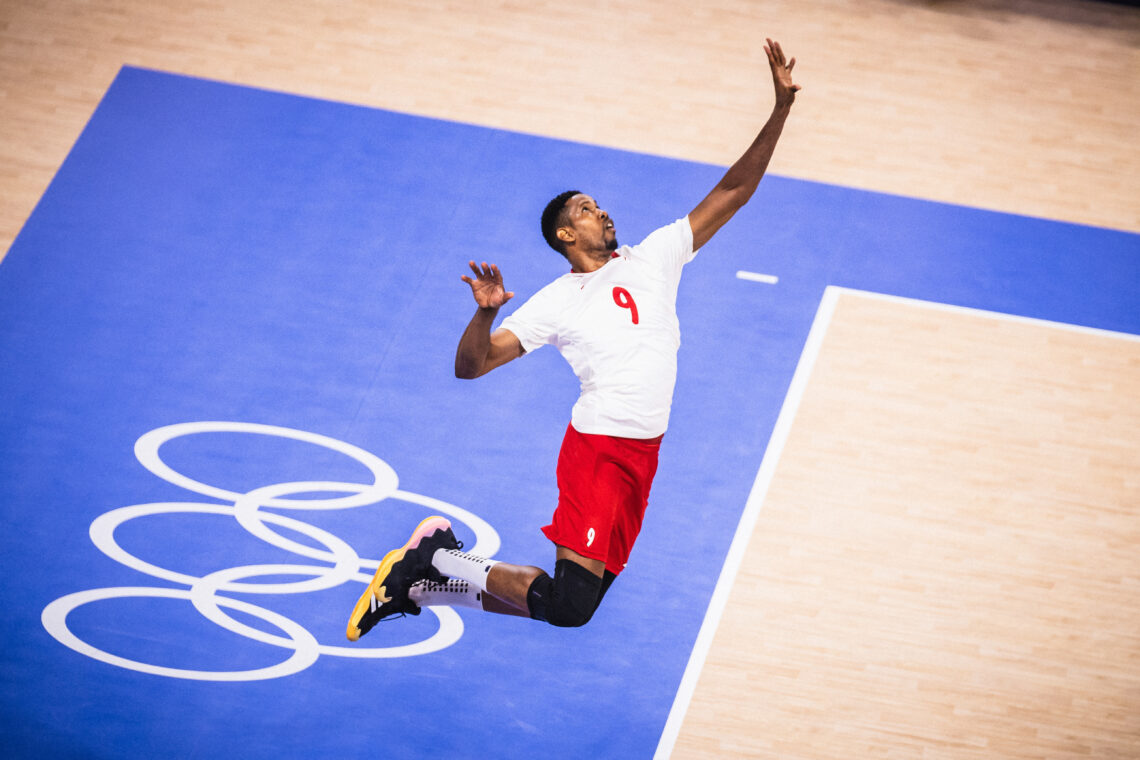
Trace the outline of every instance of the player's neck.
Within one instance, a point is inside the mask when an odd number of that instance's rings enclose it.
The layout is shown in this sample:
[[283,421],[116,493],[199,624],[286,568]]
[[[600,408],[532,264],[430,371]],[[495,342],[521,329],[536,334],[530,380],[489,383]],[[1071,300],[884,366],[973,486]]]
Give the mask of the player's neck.
[[601,268],[613,258],[613,252],[605,248],[600,248],[596,250],[585,251],[573,250],[567,252],[567,257],[572,266],[571,273],[590,273]]

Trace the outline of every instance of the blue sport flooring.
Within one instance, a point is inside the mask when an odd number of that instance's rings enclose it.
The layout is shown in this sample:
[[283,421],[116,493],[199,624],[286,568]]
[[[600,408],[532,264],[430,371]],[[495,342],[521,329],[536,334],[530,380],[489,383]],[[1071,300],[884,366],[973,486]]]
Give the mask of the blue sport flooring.
[[[592,193],[615,217],[620,240],[630,243],[693,208],[724,169],[128,68],[118,76],[0,267],[0,481],[2,489],[2,744],[12,757],[584,757],[635,758],[652,756],[823,289],[836,285],[1140,334],[1140,239],[1136,235],[931,203],[770,176],[752,201],[685,270],[679,305],[684,341],[673,414],[645,527],[629,565],[588,627],[574,631],[464,610],[443,623],[431,613],[383,624],[354,646],[343,639],[346,617],[372,570],[356,566],[399,544],[436,499],[475,515],[455,523],[460,538],[514,562],[552,567],[553,550],[539,532],[555,503],[554,463],[577,383],[555,350],[544,349],[473,383],[452,378],[453,347],[475,307],[461,276],[468,258],[497,262],[520,301],[566,269],[540,239],[537,219],[546,199],[571,186]],[[177,436],[136,459],[135,441],[165,426],[206,421],[237,423]],[[364,451],[384,461],[385,493],[373,492]],[[273,425],[333,439],[303,440],[240,425]],[[336,648],[388,648],[393,656],[354,659]],[[738,269],[779,275],[775,286],[739,280]],[[414,650],[446,633],[452,643],[425,654]],[[812,129],[794,116],[788,129]]]

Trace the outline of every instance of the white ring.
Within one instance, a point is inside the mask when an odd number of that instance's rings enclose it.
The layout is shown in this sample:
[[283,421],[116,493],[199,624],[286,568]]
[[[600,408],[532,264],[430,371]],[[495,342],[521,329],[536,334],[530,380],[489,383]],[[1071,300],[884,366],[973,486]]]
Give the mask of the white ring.
[[191,590],[144,587],[113,587],[87,590],[67,595],[52,602],[42,612],[41,621],[48,633],[65,646],[89,657],[115,666],[150,674],[193,680],[232,681],[248,681],[275,678],[295,674],[311,666],[319,658],[319,645],[307,629],[287,618],[255,605],[220,597],[218,603],[260,618],[284,631],[292,638],[295,650],[289,658],[275,666],[243,671],[209,671],[174,668],[144,663],[108,653],[80,639],[67,627],[66,618],[73,609],[94,601],[125,597],[138,597],[191,599]]
[[[135,517],[174,513],[216,514],[235,517],[234,507],[193,503],[154,503],[122,507],[100,515],[92,522],[89,533],[92,541],[98,549],[112,559],[130,568],[159,579],[190,586],[198,582],[201,578],[160,567],[145,561],[128,552],[117,543],[113,533],[119,525]],[[238,583],[228,584],[220,590],[231,592],[260,593],[280,593],[319,590],[332,587],[357,576],[361,561],[356,552],[341,539],[308,523],[272,513],[258,512],[258,518],[289,528],[326,544],[337,563],[334,567],[320,568],[326,577],[336,577],[335,583],[315,583],[311,581],[293,584],[250,584]]]
[[[346,541],[309,523],[262,510],[263,506],[296,510],[343,509],[378,503],[389,497],[427,507],[463,522],[475,532],[475,544],[468,550],[492,557],[502,545],[497,532],[485,521],[469,511],[441,500],[397,489],[398,479],[391,466],[371,453],[332,438],[276,426],[231,422],[195,422],[160,427],[138,438],[134,451],[141,464],[160,478],[199,494],[229,501],[233,505],[178,502],[140,504],[111,510],[92,521],[89,531],[93,543],[104,554],[123,565],[156,578],[190,586],[188,590],[140,587],[92,589],[63,596],[47,606],[41,615],[45,629],[65,646],[95,659],[132,670],[171,677],[200,680],[247,681],[291,675],[308,667],[322,654],[360,658],[390,658],[432,653],[454,644],[463,634],[462,618],[450,607],[427,607],[438,619],[439,628],[431,637],[408,645],[368,648],[321,645],[305,627],[269,609],[217,595],[219,591],[267,594],[294,593],[329,589],[348,580],[371,581],[361,569],[376,569],[380,561],[361,558]],[[67,626],[66,617],[76,607],[95,601],[124,597],[187,598],[205,618],[229,631],[263,643],[295,650],[287,660],[272,667],[233,672],[192,670],[153,665],[110,654],[79,639]],[[206,432],[232,432],[282,436],[319,445],[346,454],[371,470],[375,481],[371,485],[333,481],[304,481],[266,485],[242,494],[198,482],[166,466],[157,452],[163,443],[180,436]],[[216,571],[200,578],[149,563],[123,549],[113,535],[120,524],[137,517],[174,513],[209,514],[233,517],[246,531],[270,545],[332,566],[277,564],[236,566]],[[287,637],[270,634],[245,624],[223,611],[225,606],[260,618],[279,628]],[[312,578],[288,583],[244,583],[237,580],[264,575],[298,575]],[[290,539],[272,529],[271,525],[300,533],[325,546],[323,550]],[[287,499],[286,494],[344,492],[349,496],[330,499]]]
[[273,499],[264,505],[287,509],[343,509],[381,501],[395,491],[398,486],[398,478],[391,466],[377,456],[360,448],[333,438],[305,431],[265,424],[218,421],[204,421],[175,424],[157,428],[143,435],[136,441],[134,449],[136,457],[145,468],[162,479],[196,493],[231,502],[241,497],[239,493],[202,483],[172,469],[160,457],[158,451],[161,445],[175,438],[198,433],[249,433],[282,437],[315,444],[349,456],[370,470],[375,482],[356,495],[334,500],[303,500]]

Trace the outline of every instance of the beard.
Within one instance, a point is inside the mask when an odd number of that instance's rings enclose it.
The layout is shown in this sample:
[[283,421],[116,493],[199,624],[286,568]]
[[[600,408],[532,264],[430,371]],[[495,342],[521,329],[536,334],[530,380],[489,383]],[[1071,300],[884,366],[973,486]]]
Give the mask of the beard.
[[616,251],[619,247],[615,231],[615,234],[612,240],[606,242],[606,249],[610,251]]

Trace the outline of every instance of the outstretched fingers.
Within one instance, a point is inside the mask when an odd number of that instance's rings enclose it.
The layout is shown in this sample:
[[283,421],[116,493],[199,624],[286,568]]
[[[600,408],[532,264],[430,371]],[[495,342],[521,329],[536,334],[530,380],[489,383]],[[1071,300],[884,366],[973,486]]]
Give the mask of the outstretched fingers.
[[480,307],[499,307],[514,296],[514,292],[504,291],[502,273],[497,266],[484,261],[479,264],[472,260],[467,263],[475,278],[468,275],[461,275],[461,279],[470,286],[476,301]]
[[789,62],[779,42],[771,39],[767,39],[768,46],[771,50],[773,62],[781,66],[786,66],[789,70],[794,64],[794,58]]
[[787,59],[778,41],[767,37],[764,49],[769,62],[776,90],[777,102],[792,103],[794,96],[801,88],[792,81],[791,73],[795,63],[795,58]]
[[[487,262],[483,262],[478,266],[474,260],[468,261],[468,266],[475,275],[476,279],[481,281],[490,280],[501,280],[501,274],[497,266],[493,265],[488,265]],[[465,282],[472,283],[472,279],[466,275],[460,276]]]

